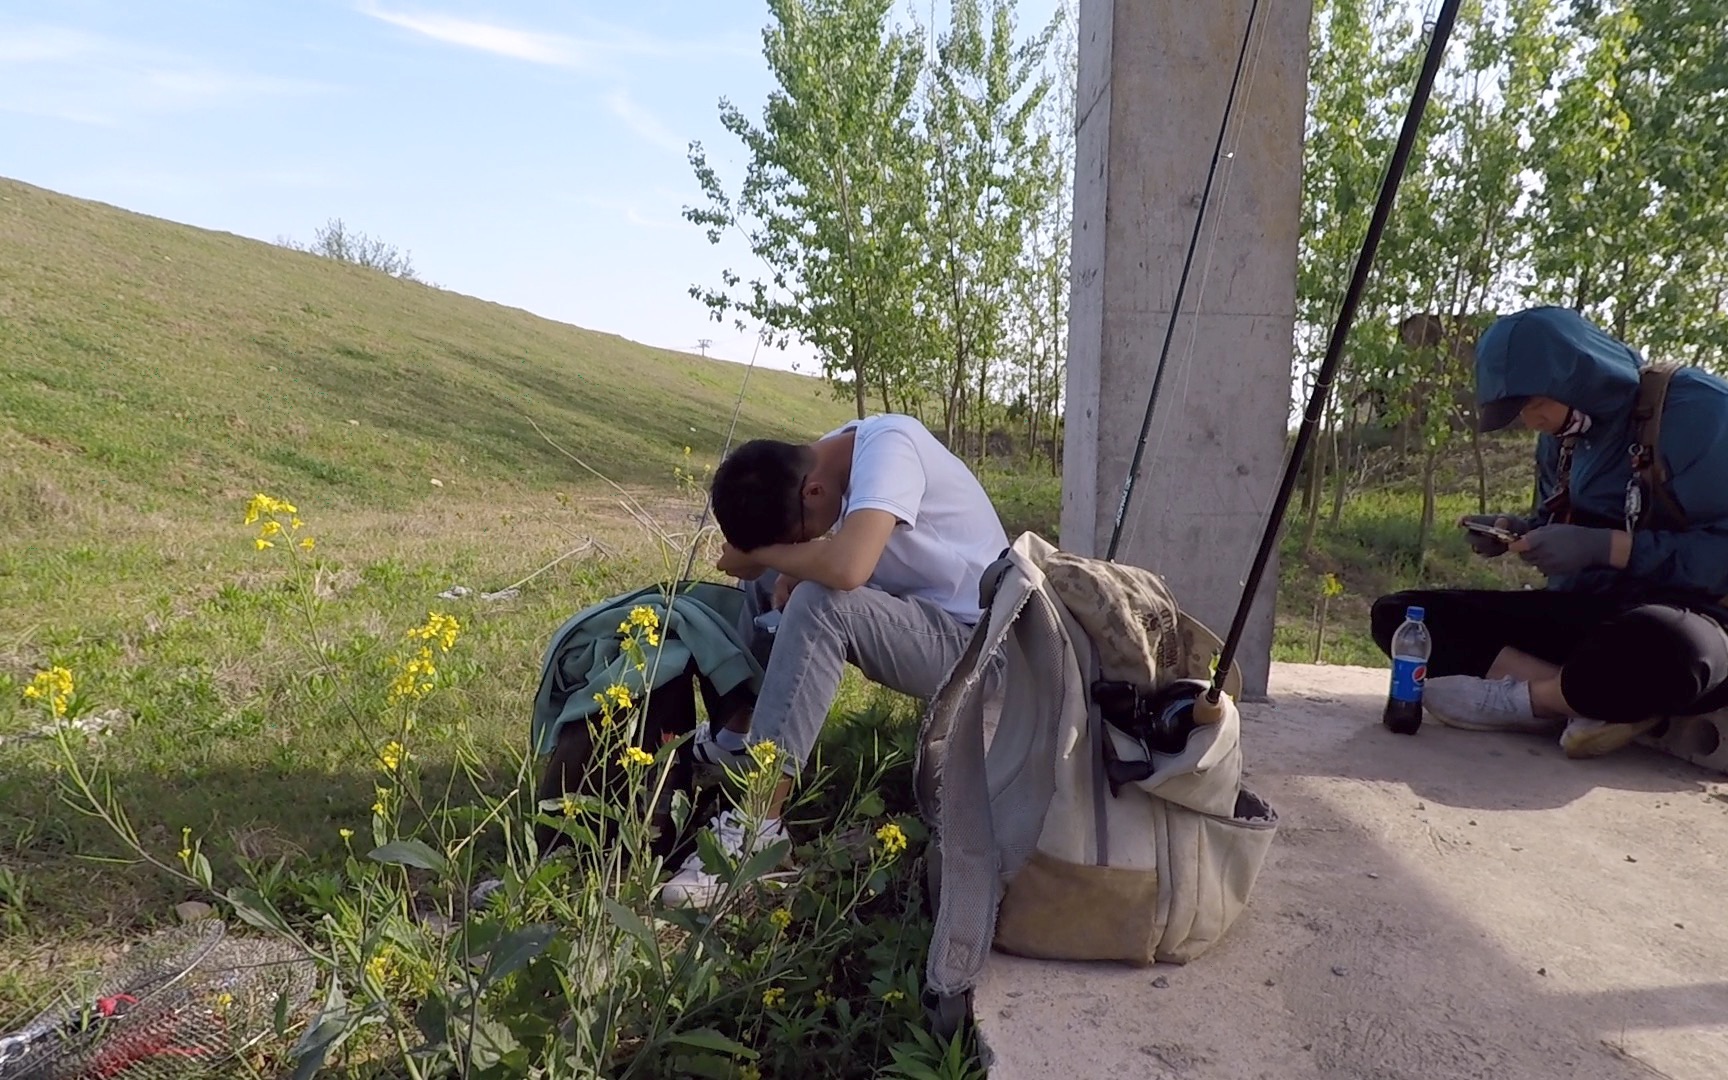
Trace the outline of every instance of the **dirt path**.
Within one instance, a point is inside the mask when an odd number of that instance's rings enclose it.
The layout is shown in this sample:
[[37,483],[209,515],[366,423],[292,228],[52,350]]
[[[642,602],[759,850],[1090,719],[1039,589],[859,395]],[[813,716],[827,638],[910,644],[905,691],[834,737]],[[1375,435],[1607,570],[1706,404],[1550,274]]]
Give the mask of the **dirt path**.
[[1188,967],[1127,968],[1040,963],[994,954],[976,1007],[1000,1080],[1034,1077],[1206,1080],[1717,1080],[1728,1075],[1728,928],[1720,917],[1728,880],[1728,783],[1706,771],[1637,745],[1606,760],[1569,762],[1551,739],[1462,732],[1427,724],[1415,738],[1392,736],[1377,723],[1385,674],[1367,669],[1274,665],[1272,703],[1244,707],[1250,785],[1280,811],[1282,827],[1249,909],[1222,944]]

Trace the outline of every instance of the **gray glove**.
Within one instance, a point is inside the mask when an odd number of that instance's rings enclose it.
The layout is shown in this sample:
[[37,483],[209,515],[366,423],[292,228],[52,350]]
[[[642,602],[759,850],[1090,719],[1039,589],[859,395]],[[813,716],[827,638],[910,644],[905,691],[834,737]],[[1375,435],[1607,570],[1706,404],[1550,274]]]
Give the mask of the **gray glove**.
[[[1520,535],[1527,533],[1531,527],[1531,523],[1524,519],[1502,514],[1481,514],[1462,517],[1459,522],[1461,528],[1468,522],[1494,525]],[[1508,551],[1506,543],[1495,537],[1466,530],[1467,543],[1476,554],[1488,558],[1500,557]]]
[[1528,549],[1518,553],[1521,559],[1534,566],[1546,576],[1551,577],[1573,574],[1592,566],[1608,564],[1610,560],[1612,530],[1565,524],[1550,524],[1530,531],[1522,537]]

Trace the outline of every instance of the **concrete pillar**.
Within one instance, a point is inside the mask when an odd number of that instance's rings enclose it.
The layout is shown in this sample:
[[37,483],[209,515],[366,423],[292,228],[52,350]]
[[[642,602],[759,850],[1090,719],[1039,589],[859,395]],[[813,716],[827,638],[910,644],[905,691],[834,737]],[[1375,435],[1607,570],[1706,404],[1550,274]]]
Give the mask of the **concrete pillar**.
[[[1168,581],[1184,608],[1223,636],[1229,627],[1282,468],[1290,395],[1310,0],[1263,0],[1231,123],[1235,157],[1220,162],[1141,470],[1117,560],[1151,569]],[[1067,551],[1103,556],[1146,402],[1250,8],[1250,0],[1081,0],[1071,294],[1061,541]],[[1266,695],[1278,572],[1270,565],[1239,655],[1246,698]]]

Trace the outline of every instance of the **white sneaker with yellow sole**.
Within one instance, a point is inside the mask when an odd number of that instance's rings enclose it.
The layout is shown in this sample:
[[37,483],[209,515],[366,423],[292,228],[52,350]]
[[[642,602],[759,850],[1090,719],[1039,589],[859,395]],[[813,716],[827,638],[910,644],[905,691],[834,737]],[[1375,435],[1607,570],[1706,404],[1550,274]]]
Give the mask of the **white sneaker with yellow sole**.
[[1601,756],[1622,748],[1633,740],[1657,726],[1661,717],[1635,723],[1611,723],[1580,718],[1575,718],[1569,721],[1558,742],[1568,758],[1579,759]]

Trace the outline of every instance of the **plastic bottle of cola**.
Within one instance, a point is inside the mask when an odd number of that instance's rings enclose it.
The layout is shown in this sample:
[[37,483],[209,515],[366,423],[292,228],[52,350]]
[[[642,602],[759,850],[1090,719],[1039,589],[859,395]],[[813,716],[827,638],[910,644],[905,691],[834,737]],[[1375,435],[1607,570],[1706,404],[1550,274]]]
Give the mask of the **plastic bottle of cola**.
[[1411,735],[1418,731],[1422,721],[1422,696],[1432,644],[1431,635],[1424,621],[1424,608],[1413,606],[1407,609],[1406,618],[1391,639],[1392,672],[1390,689],[1383,714],[1383,724],[1394,733]]

